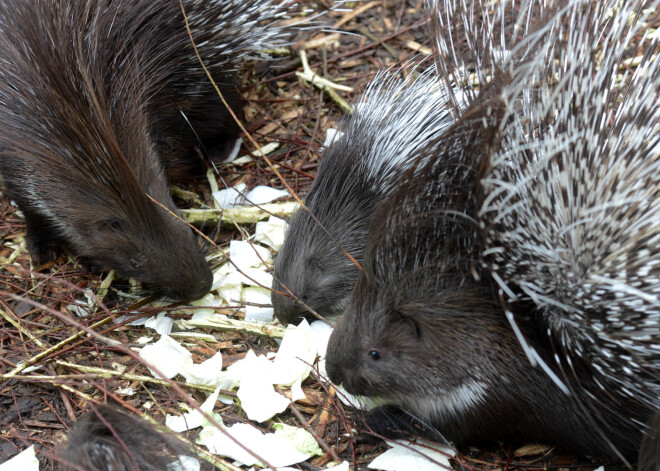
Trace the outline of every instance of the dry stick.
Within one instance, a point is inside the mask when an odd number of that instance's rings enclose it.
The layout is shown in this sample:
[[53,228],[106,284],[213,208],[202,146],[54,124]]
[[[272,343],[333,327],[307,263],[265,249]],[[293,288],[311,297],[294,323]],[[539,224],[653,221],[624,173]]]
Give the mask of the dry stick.
[[[355,89],[349,86],[337,84],[329,80],[322,77],[314,72],[309,65],[305,50],[301,50],[299,54],[301,59],[301,64],[303,68],[303,72],[296,72],[296,76],[312,83],[320,89],[326,91],[333,89],[339,90],[347,92],[351,92]],[[350,104],[344,107],[350,109]]]
[[8,266],[12,264],[17,257],[22,253],[26,245],[24,240],[21,242],[16,244],[15,248],[14,248],[12,253],[6,258],[2,261],[4,266]]
[[[245,224],[252,224],[262,220],[269,216],[275,216],[280,218],[284,218],[295,211],[298,207],[297,202],[286,202],[282,203],[269,203],[252,206],[243,206],[235,208],[215,209],[181,209],[180,212],[185,218],[186,222],[192,224],[208,222],[213,223],[213,222],[230,224],[234,222]],[[285,166],[281,162],[277,165]],[[304,175],[309,177],[309,174]]]
[[330,454],[333,460],[338,464],[343,461],[336,453],[333,449],[329,447],[325,441],[319,436],[317,434],[313,428],[309,426],[309,425],[304,418],[293,402],[289,406],[290,409],[297,418],[302,427],[316,439],[320,446],[326,453]]
[[425,55],[431,55],[433,51],[429,48],[420,44],[415,41],[411,40],[409,40],[405,42],[405,46],[410,49],[416,52],[418,52]]
[[296,72],[296,76],[303,80],[307,81],[320,90],[326,93],[345,114],[353,114],[354,108],[338,94],[335,91],[335,89],[352,92],[353,90],[351,87],[339,85],[332,82],[320,76],[313,71],[308,64],[306,52],[303,50],[300,51],[301,62],[303,66],[303,72]]
[[[49,375],[25,374],[27,375],[15,375],[10,379],[17,380],[23,380],[35,383],[43,383],[64,384],[66,380],[91,380],[99,377],[97,374],[81,374],[59,375],[55,374]],[[0,379],[7,379],[5,375],[1,375]]]
[[[318,367],[313,370],[318,381],[318,383],[326,394],[328,406],[328,412],[332,407],[335,411],[335,416],[338,422],[351,437],[354,435],[353,430],[353,424],[348,421],[342,404],[340,400],[337,396],[337,392],[333,384],[326,379],[327,383],[322,380]],[[353,463],[357,463],[356,450],[352,439],[347,442],[351,448],[351,453],[353,457]]]
[[[315,179],[315,176],[311,174],[298,169],[283,162],[279,162],[278,165],[287,169],[293,172],[310,179],[313,180]],[[308,153],[311,152],[308,148],[307,150]],[[311,148],[311,144],[310,142],[310,146]]]
[[337,22],[333,25],[333,29],[337,29],[341,27],[350,21],[354,18],[374,7],[378,6],[382,3],[379,1],[373,1],[364,5],[349,12]]
[[[123,353],[129,356],[143,365],[153,370],[156,374],[162,378],[166,378],[157,368],[143,360],[137,353],[126,347],[116,342],[101,335],[73,319],[39,302],[19,296],[13,293],[9,293],[5,291],[0,291],[0,295],[8,297],[16,301],[27,303],[44,311],[52,315],[64,323],[68,323],[90,335],[102,343],[111,345]],[[212,424],[224,433],[235,443],[245,451],[249,453],[268,467],[274,470],[276,469],[256,453],[248,448],[237,440],[209,414],[202,410],[194,399],[190,396],[175,382],[169,379],[165,379],[169,386],[182,397],[185,402],[198,411]],[[85,398],[86,401],[93,402],[93,398],[63,384],[61,387],[73,393]]]
[[276,339],[283,338],[287,328],[272,324],[255,323],[238,319],[233,319],[221,317],[217,315],[212,315],[208,317],[200,320],[183,320],[177,321],[177,326],[190,327],[199,327],[220,329],[226,331],[232,331],[249,334],[263,336]]
[[[106,379],[114,377],[142,383],[152,383],[167,386],[170,384],[166,381],[162,380],[156,378],[128,373],[124,373],[117,371],[96,367],[79,365],[77,364],[61,360],[56,360],[55,363],[59,365],[78,370],[92,375],[97,378]],[[206,385],[199,385],[197,384],[174,382],[183,387],[188,387],[211,393],[215,391],[214,387]],[[221,391],[222,394],[229,395],[233,395],[233,392]]]
[[317,420],[316,429],[321,428],[320,435],[324,437],[327,427],[331,420],[330,417],[330,408],[332,404],[332,396],[325,395],[322,403],[320,408],[320,412],[317,416]]
[[[47,401],[45,397],[42,397],[42,401],[51,411],[57,418],[64,427],[64,428],[68,428],[65,422],[57,411],[50,402]],[[62,399],[67,396],[65,395],[63,391],[59,390]],[[65,401],[65,407],[67,404],[70,408],[72,406],[71,405],[69,401]],[[73,409],[71,408],[70,412],[73,413]],[[75,415],[73,415],[74,421],[75,419]],[[69,412],[69,409],[67,409],[67,412]]]
[[67,394],[66,394],[60,389],[59,391],[60,397],[64,405],[67,412],[67,414],[70,420],[75,421],[76,419],[74,410],[70,400]]
[[25,328],[8,313],[0,308],[0,314],[3,318],[17,329],[21,334],[26,336],[38,346],[38,347],[43,348],[45,347],[45,344],[38,338],[33,335],[30,331]]
[[[83,336],[85,332],[81,331],[51,347],[32,357],[15,367],[12,371],[7,374],[1,376],[5,379],[10,379],[28,367],[34,364],[77,339]],[[111,316],[91,325],[88,329],[94,329],[103,325],[104,325],[113,320],[114,316]],[[78,326],[82,324],[76,324],[80,331],[82,329]],[[11,292],[6,294],[11,295]]]
[[338,42],[339,38],[341,37],[341,33],[332,33],[327,35],[316,38],[305,42],[301,45],[301,49],[305,49],[309,50],[327,46],[326,44],[334,42]]
[[[94,398],[72,387],[65,384],[59,384],[53,380],[51,383],[72,394],[81,398],[83,401],[92,403],[94,402]],[[31,381],[32,376],[25,376],[25,381]]]
[[397,52],[390,46],[381,40],[376,36],[368,31],[364,27],[359,30],[360,33],[376,43],[379,43],[395,60],[399,59]]

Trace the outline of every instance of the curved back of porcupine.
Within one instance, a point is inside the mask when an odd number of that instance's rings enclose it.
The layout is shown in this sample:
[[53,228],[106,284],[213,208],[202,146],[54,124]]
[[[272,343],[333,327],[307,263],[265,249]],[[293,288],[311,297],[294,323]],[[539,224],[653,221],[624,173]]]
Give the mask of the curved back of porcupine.
[[[274,314],[284,323],[297,322],[304,315],[311,316],[308,307],[324,316],[340,315],[346,305],[359,271],[357,265],[343,253],[348,252],[358,263],[362,260],[367,229],[375,206],[397,185],[399,177],[413,164],[413,158],[426,141],[438,137],[453,122],[454,110],[446,105],[447,98],[431,70],[416,78],[402,79],[392,71],[379,74],[362,96],[353,114],[342,123],[343,135],[335,140],[324,153],[315,181],[305,199],[305,204],[310,212],[300,210],[292,217],[285,241],[277,257],[274,273],[274,289],[286,293],[290,290],[294,296],[283,296],[273,293]],[[406,71],[413,76],[414,69]]]
[[[157,82],[172,64],[163,64],[159,70],[153,57],[143,57],[140,47],[158,40],[158,30],[142,31],[142,35],[113,37],[114,31],[136,32],[136,25],[162,12],[163,1],[139,5],[135,2],[119,1],[106,6],[101,2],[69,2],[65,5],[53,1],[0,2],[0,120],[3,124],[0,134],[0,171],[9,194],[17,203],[26,216],[31,254],[39,255],[40,245],[64,243],[76,253],[99,265],[120,271],[177,298],[193,299],[202,295],[210,286],[211,274],[189,228],[166,211],[177,212],[168,191],[166,178],[149,133],[150,120],[147,111],[151,82]],[[167,211],[155,205],[146,194],[165,205]]]
[[[483,180],[485,198],[479,213],[484,232],[484,260],[508,296],[528,297],[537,305],[559,352],[567,385],[578,393],[585,388],[586,403],[604,388],[610,393],[642,402],[653,410],[660,410],[660,266],[658,259],[660,241],[660,72],[658,38],[650,35],[651,29],[660,25],[660,1],[600,2],[575,2],[567,12],[569,27],[553,32],[551,55],[535,64],[534,80],[516,84],[505,91],[513,119],[501,130],[502,148],[491,155],[489,175]],[[577,361],[587,362],[592,379],[574,378],[570,365]],[[625,62],[639,50],[633,71]],[[535,90],[522,100],[523,89]]]
[[81,418],[69,432],[66,443],[58,450],[57,457],[63,470],[155,471],[164,471],[172,465],[179,463],[181,455],[190,455],[186,445],[174,436],[159,432],[148,422],[109,406],[98,406]]

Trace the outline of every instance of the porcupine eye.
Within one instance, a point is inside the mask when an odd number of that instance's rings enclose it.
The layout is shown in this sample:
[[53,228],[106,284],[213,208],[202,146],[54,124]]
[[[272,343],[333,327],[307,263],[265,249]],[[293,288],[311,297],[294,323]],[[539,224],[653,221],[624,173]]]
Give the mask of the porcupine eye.
[[372,360],[376,361],[380,359],[380,353],[376,350],[370,350],[368,354],[369,354],[369,356]]
[[136,252],[138,253],[133,253],[132,257],[130,257],[128,262],[129,264],[133,270],[140,270],[142,267],[147,261],[147,257],[142,253]]

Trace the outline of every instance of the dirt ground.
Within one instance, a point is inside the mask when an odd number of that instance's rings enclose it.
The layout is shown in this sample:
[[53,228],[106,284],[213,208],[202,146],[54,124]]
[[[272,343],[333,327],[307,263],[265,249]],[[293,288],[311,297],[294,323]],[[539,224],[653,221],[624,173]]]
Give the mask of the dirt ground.
[[[124,345],[136,346],[136,339],[148,333],[146,328],[126,325],[132,320],[163,311],[144,302],[150,298],[129,300],[118,293],[126,290],[127,280],[116,280],[109,288],[103,305],[88,317],[73,317],[67,307],[87,290],[97,293],[107,273],[87,270],[77,258],[60,259],[40,267],[32,267],[24,245],[25,222],[6,196],[0,199],[0,409],[0,463],[34,444],[43,469],[58,469],[51,454],[73,422],[89,409],[89,402],[112,402],[132,412],[145,413],[162,423],[167,412],[178,409],[179,395],[169,384],[144,383],[137,378],[151,374],[133,357],[82,332],[78,323]],[[426,15],[422,0],[386,0],[346,3],[345,8],[328,13],[323,21],[343,32],[302,30],[286,55],[270,61],[255,61],[245,70],[245,124],[250,135],[261,145],[274,142],[280,146],[268,157],[292,189],[302,198],[314,179],[326,130],[337,126],[345,112],[343,103],[356,103],[361,92],[379,70],[415,61],[430,66]],[[351,433],[353,412],[341,404],[319,381],[310,377],[303,385],[308,400],[294,403],[298,413],[288,410],[275,419],[298,426],[308,425],[334,453],[361,469],[387,448],[380,440],[365,440],[361,433]],[[468,447],[460,449],[459,460],[466,469],[592,469],[597,466],[587,458],[559,455],[548,447],[499,445],[483,448]],[[206,331],[217,339],[214,343],[187,338],[196,362],[222,351],[226,365],[244,357],[250,348],[258,353],[276,351],[278,345],[272,338],[233,331]],[[284,189],[283,183],[261,159],[254,159],[251,163],[222,168],[219,179],[230,186],[243,182],[250,188],[260,184]],[[338,84],[350,86],[353,92],[337,91],[334,97],[300,80],[295,73],[302,70],[300,51],[304,50],[314,71]],[[242,238],[241,227],[225,225],[206,230],[218,246],[223,247],[232,239]],[[209,186],[203,177],[180,185],[183,189],[194,192],[203,204],[212,201]],[[240,406],[218,404],[216,409],[227,425],[247,420]],[[294,468],[305,470],[321,469],[334,458],[329,452]],[[20,363],[28,361],[44,365],[39,370],[11,373]],[[206,395],[177,382],[185,391],[201,403]],[[172,305],[171,317],[186,318],[191,313]],[[123,323],[106,322],[110,315],[131,314]],[[188,198],[176,200],[181,207],[201,207]],[[122,372],[113,377],[85,366]],[[115,391],[132,387],[136,394],[125,397]],[[253,151],[251,144],[244,144],[241,155]],[[267,432],[272,421],[260,426]]]

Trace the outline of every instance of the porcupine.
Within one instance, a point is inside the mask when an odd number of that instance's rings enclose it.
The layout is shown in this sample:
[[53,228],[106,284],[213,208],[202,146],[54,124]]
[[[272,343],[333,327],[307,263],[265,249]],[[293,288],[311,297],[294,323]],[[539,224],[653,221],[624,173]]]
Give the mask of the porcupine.
[[[660,41],[650,33],[660,27],[660,1],[636,1],[622,2],[574,2],[569,10],[571,23],[581,25],[556,35],[555,45],[543,61],[535,61],[525,84],[506,88],[504,94],[510,117],[498,131],[499,148],[489,155],[488,170],[481,182],[483,198],[479,210],[479,223],[483,233],[482,261],[502,292],[504,304],[530,299],[552,345],[557,381],[586,408],[603,431],[614,418],[598,404],[606,393],[633,405],[615,418],[625,427],[638,427],[649,437],[639,460],[643,469],[660,469],[660,309],[660,196],[660,63]],[[519,336],[530,358],[535,359],[535,346]],[[634,51],[642,51],[631,70],[628,59],[637,55]],[[515,327],[515,313],[508,313]]]
[[66,443],[61,446],[57,454],[57,459],[60,463],[60,469],[69,470],[158,471],[162,471],[177,463],[185,456],[189,456],[190,452],[185,444],[173,435],[157,431],[154,426],[143,420],[110,406],[97,406],[78,421],[68,434]]
[[[532,367],[503,313],[492,284],[473,277],[478,259],[475,224],[466,214],[477,212],[474,183],[477,169],[465,165],[465,157],[456,150],[468,148],[470,139],[479,140],[480,136],[463,116],[447,133],[464,134],[463,138],[439,142],[440,149],[429,150],[438,159],[437,165],[426,165],[416,178],[404,179],[411,185],[402,185],[378,206],[369,230],[363,267],[348,307],[331,336],[326,358],[326,369],[331,380],[351,393],[378,398],[385,406],[370,412],[366,422],[376,433],[397,436],[400,431],[420,434],[419,424],[432,437],[460,444],[478,444],[504,440],[510,445],[537,442],[559,446],[566,450],[612,456],[610,446],[590,430],[590,418],[578,404],[570,400],[544,371]],[[529,339],[537,344],[546,361],[552,358],[542,336],[531,321],[524,323],[519,326]],[[633,437],[623,436],[618,444],[630,457],[639,445],[639,430]],[[604,410],[620,405],[605,401]]]
[[[221,141],[235,138],[238,129],[201,68],[188,35],[180,2],[167,0],[67,1],[28,0],[17,2],[7,0],[0,3],[0,172],[8,195],[16,202],[26,218],[28,247],[33,261],[38,264],[55,256],[63,246],[95,265],[115,269],[172,298],[191,301],[209,290],[213,276],[188,226],[167,212],[178,213],[169,194],[165,169],[173,176],[184,174],[194,167],[196,145],[221,145]],[[181,2],[202,57],[232,108],[239,104],[235,83],[237,66],[243,56],[282,39],[282,31],[273,24],[262,25],[262,20],[276,21],[288,3],[277,5],[268,0],[229,1],[187,0]],[[164,205],[166,210],[155,205],[150,197]]]
[[[436,79],[427,72],[415,79],[403,80],[391,71],[379,74],[362,96],[353,114],[342,123],[343,135],[333,141],[325,151],[315,180],[304,201],[308,210],[300,209],[291,219],[284,243],[278,254],[275,265],[272,300],[276,317],[283,323],[297,323],[303,318],[313,319],[312,310],[327,318],[339,315],[345,308],[359,271],[355,263],[362,261],[367,229],[376,204],[392,190],[402,172],[413,163],[411,157],[426,140],[436,137],[451,124],[453,109],[445,106],[445,98]],[[415,126],[414,132],[403,134],[397,131],[412,124],[412,120]],[[409,67],[408,73],[415,72]]]
[[[639,448],[643,425],[658,408],[644,387],[658,388],[657,372],[633,369],[632,391],[610,382],[611,389],[597,389],[607,381],[594,375],[600,362],[569,355],[555,365],[556,344],[564,341],[554,333],[546,334],[547,316],[542,312],[534,318],[522,313],[537,313],[529,299],[512,298],[511,311],[525,307],[516,317],[517,338],[525,338],[525,350],[515,340],[514,331],[505,329],[504,311],[493,307],[495,297],[491,280],[507,280],[506,293],[522,288],[496,272],[506,263],[507,270],[532,271],[551,250],[540,250],[520,266],[508,260],[508,248],[544,231],[542,223],[523,227],[519,211],[538,201],[525,198],[536,191],[532,181],[545,190],[554,183],[564,190],[552,194],[557,202],[575,187],[558,178],[543,186],[560,171],[532,172],[532,164],[552,162],[539,156],[530,159],[526,149],[538,149],[536,142],[554,145],[569,155],[575,149],[557,145],[568,130],[579,130],[584,122],[555,120],[550,102],[565,85],[558,116],[575,114],[573,90],[588,91],[596,67],[592,56],[599,25],[606,19],[606,6],[594,12],[587,1],[550,3],[568,25],[550,21],[541,35],[531,35],[511,50],[495,55],[493,30],[484,32],[474,23],[488,17],[488,10],[453,4],[447,6],[448,17],[468,30],[468,45],[480,41],[491,56],[478,63],[480,79],[487,77],[486,66],[501,63],[493,84],[480,80],[484,90],[439,143],[428,146],[439,167],[450,165],[448,171],[421,171],[409,181],[418,184],[416,192],[403,186],[380,206],[369,230],[364,267],[347,312],[333,334],[328,350],[327,369],[332,380],[346,384],[348,392],[379,396],[404,408],[450,439],[460,442],[483,438],[519,438],[548,440],[589,453],[633,459]],[[642,81],[652,53],[653,47],[647,48],[640,74],[628,97],[642,100],[619,108],[621,124],[637,125],[644,129],[631,152],[642,160],[647,154],[639,148],[658,149],[652,130],[657,128],[657,104],[657,73]],[[445,40],[442,34],[457,34],[445,24],[437,44],[443,46],[439,69],[448,77],[466,78],[454,51],[456,36]],[[625,30],[626,13],[643,10],[640,1],[618,12],[615,4],[606,5],[617,13],[608,31],[636,31],[640,22]],[[653,316],[648,327],[631,322],[628,329],[640,331],[646,354],[653,358]],[[508,238],[495,252],[489,242],[501,229],[498,218],[510,215]],[[618,43],[611,64],[617,64],[631,38],[610,33],[606,38]],[[554,220],[546,202],[531,211],[547,225]],[[521,179],[519,167],[511,164],[510,149],[516,149],[529,172]],[[544,373],[525,362],[531,345],[546,369]],[[598,106],[588,108],[590,117],[607,117],[607,107]],[[506,195],[517,195],[489,206],[495,196],[493,186]],[[572,395],[563,395],[556,382],[568,380]],[[518,109],[528,110],[531,125],[522,126]],[[554,70],[553,59],[580,58],[571,62],[558,62],[566,69]],[[454,182],[446,175],[464,176],[466,167],[473,175]],[[581,167],[577,157],[559,168]],[[613,80],[611,68],[596,77]],[[469,188],[466,195],[452,196],[455,189]],[[456,213],[472,223],[455,224]],[[603,98],[602,90],[595,85],[593,98]],[[534,16],[523,16],[516,25],[524,25]],[[560,270],[552,271],[555,282],[565,274]],[[656,465],[645,456],[644,470]],[[499,263],[488,262],[493,253],[499,256]],[[482,217],[491,209],[492,224]],[[595,355],[609,356],[606,347]],[[435,193],[435,200],[429,204],[427,195]],[[539,93],[539,80],[548,88]],[[547,275],[548,291],[555,286]],[[528,414],[518,415],[522,403]],[[611,203],[604,198],[600,204],[606,208]],[[440,348],[452,348],[443,357]],[[539,281],[528,274],[527,283]],[[578,42],[560,41],[566,36]],[[564,330],[573,328],[567,319]],[[573,73],[575,81],[564,81]]]

